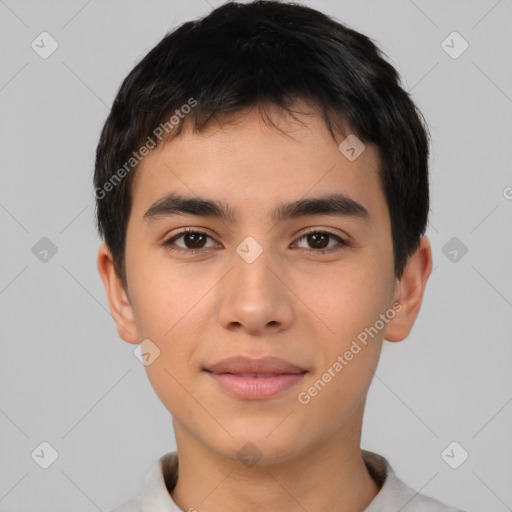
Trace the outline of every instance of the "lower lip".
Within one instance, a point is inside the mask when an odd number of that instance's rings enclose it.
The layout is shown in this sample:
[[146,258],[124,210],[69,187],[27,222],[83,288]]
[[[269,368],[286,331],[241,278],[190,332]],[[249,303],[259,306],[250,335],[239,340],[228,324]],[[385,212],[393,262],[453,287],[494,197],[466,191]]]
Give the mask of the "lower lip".
[[238,398],[256,400],[270,398],[298,384],[303,378],[306,373],[296,374],[281,374],[270,377],[244,377],[232,374],[215,374],[210,372],[206,372],[211,378],[215,380],[222,389],[231,395]]

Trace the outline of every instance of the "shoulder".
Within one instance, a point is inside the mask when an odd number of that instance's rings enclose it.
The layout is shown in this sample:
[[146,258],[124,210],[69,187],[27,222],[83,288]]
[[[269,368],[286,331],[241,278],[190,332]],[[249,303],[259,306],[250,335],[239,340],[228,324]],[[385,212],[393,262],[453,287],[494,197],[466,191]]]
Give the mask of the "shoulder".
[[[390,490],[381,505],[386,508],[382,509],[379,502],[379,510],[398,510],[394,507],[399,507],[400,512],[463,512],[462,510],[454,508],[436,499],[415,491],[397,479],[394,490]],[[369,509],[368,512],[373,512],[373,509]]]
[[382,486],[380,492],[363,512],[383,512],[399,510],[402,512],[463,512],[462,510],[454,508],[436,499],[417,492],[408,486],[400,479],[397,476],[387,460],[383,457],[375,453],[362,450],[363,459],[373,477]]
[[174,486],[177,480],[178,470],[178,461],[177,452],[169,452],[160,457],[152,466],[146,477],[141,491],[139,495],[129,500],[109,512],[146,512],[158,510],[158,511],[177,512],[181,510],[173,502],[170,492]]

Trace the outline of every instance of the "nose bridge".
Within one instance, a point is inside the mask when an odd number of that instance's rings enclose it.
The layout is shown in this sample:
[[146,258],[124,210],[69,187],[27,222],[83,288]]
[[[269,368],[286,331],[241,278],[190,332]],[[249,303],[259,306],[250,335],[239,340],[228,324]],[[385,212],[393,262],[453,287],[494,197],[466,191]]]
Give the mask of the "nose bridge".
[[254,237],[247,237],[236,249],[236,254],[234,257],[234,266],[232,279],[238,293],[249,296],[254,295],[269,294],[275,297],[279,292],[274,289],[278,283],[274,274],[270,269],[279,265],[278,259],[272,256],[273,251],[269,248],[264,248]]
[[278,324],[282,327],[289,324],[293,317],[289,294],[286,292],[286,288],[278,277],[280,265],[279,259],[271,249],[266,249],[255,240],[248,237],[237,247],[236,252],[233,256],[233,266],[227,277],[222,293],[219,311],[219,320],[226,329],[235,324],[242,326],[252,332],[257,332],[269,325],[274,325]]

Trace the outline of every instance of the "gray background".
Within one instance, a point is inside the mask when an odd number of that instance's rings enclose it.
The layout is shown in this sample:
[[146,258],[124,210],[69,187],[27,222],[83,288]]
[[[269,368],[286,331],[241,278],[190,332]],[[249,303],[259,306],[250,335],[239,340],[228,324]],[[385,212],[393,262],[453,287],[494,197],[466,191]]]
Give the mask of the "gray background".
[[[160,455],[175,449],[170,415],[154,394],[142,364],[133,356],[133,347],[117,336],[96,266],[97,236],[94,229],[93,160],[98,136],[120,82],[133,66],[168,30],[221,4],[214,1],[87,1],[47,2],[0,0],[2,64],[0,71],[1,159],[0,219],[2,232],[0,285],[1,345],[0,370],[0,509],[5,512],[109,510],[139,492],[146,473]],[[428,234],[433,245],[434,267],[420,316],[408,340],[396,344],[386,343],[369,395],[361,446],[385,455],[403,480],[416,489],[471,512],[512,510],[512,490],[511,281],[511,213],[512,1],[327,1],[313,0],[306,2],[376,39],[402,75],[404,85],[425,115],[432,133],[432,214]],[[59,457],[48,469],[42,469],[30,455],[44,440],[54,447]],[[454,440],[470,454],[457,470],[448,466],[440,454]],[[48,31],[60,47],[45,60],[30,47],[42,31]],[[469,43],[469,48],[455,60],[440,45],[455,30]],[[45,236],[58,248],[56,254],[41,262],[31,249]],[[455,245],[442,249],[455,236]]]

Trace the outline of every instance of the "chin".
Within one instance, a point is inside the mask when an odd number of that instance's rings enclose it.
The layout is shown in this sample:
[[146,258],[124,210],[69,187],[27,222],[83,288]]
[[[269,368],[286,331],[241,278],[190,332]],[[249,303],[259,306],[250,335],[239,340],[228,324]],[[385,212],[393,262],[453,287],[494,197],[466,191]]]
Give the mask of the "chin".
[[[249,467],[255,463],[268,465],[287,462],[294,459],[302,453],[306,451],[306,447],[298,443],[299,435],[295,436],[289,429],[283,430],[280,434],[275,431],[268,435],[273,429],[259,429],[253,425],[243,431],[238,433],[231,431],[233,438],[228,438],[224,435],[221,442],[212,442],[208,443],[211,449],[223,456],[231,460],[240,462]],[[303,437],[299,439],[303,442]]]

